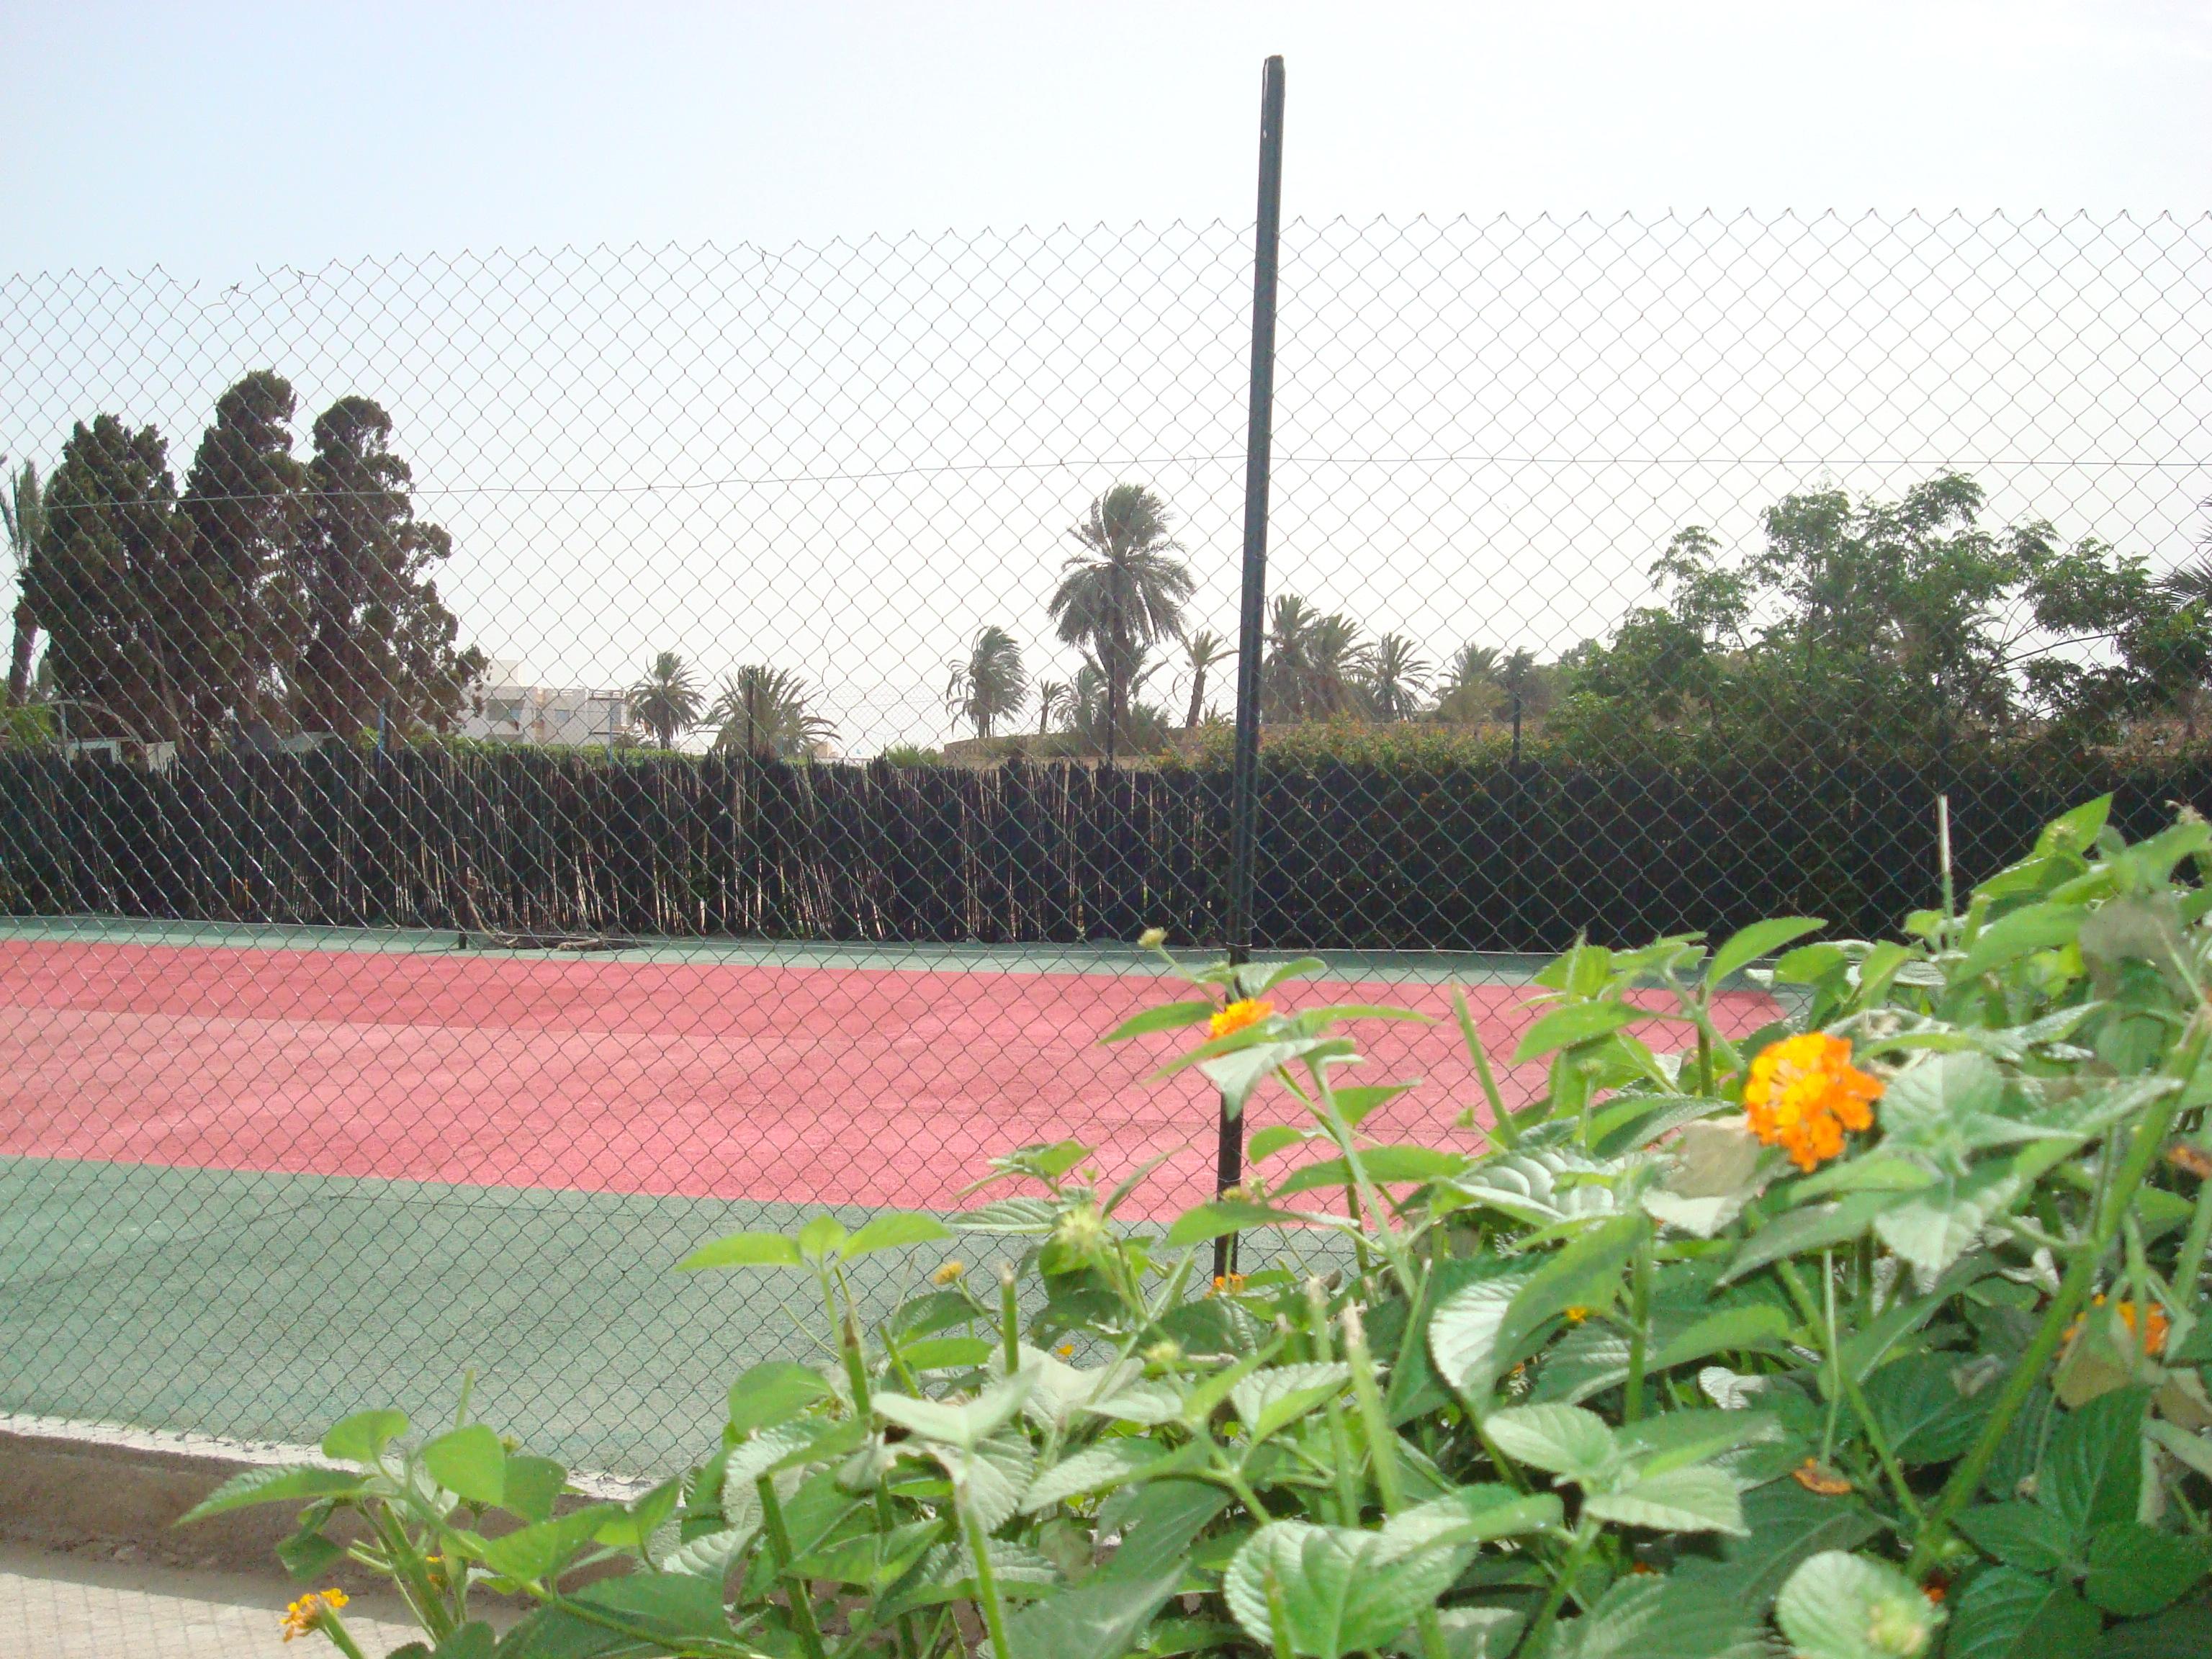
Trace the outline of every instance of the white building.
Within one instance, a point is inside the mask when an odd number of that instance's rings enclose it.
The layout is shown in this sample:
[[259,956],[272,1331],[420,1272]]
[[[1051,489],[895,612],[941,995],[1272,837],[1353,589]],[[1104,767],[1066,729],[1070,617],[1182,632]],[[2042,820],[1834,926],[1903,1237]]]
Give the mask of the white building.
[[622,690],[529,684],[522,663],[513,659],[491,659],[482,678],[471,687],[461,731],[466,737],[497,742],[568,746],[606,746],[623,736],[628,723],[627,696]]

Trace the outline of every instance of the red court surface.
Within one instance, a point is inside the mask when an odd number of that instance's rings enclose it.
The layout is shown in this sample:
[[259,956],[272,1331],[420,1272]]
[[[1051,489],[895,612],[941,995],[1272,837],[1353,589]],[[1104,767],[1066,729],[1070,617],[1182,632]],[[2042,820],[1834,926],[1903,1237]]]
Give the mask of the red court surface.
[[[1187,1038],[1172,1033],[1106,1048],[1096,1038],[1132,1012],[1176,995],[1177,983],[1154,976],[833,968],[25,941],[0,945],[0,1153],[271,1172],[806,1203],[950,1208],[992,1152],[1073,1135],[1100,1146],[1109,1171],[1164,1152],[1175,1156],[1148,1187],[1147,1212],[1170,1213],[1208,1188],[1215,1101],[1195,1075],[1145,1081]],[[1368,1125],[1376,1134],[1475,1139],[1448,1126],[1478,1096],[1443,985],[1310,981],[1283,994],[1285,1007],[1345,1000],[1400,1004],[1438,1017],[1440,1026],[1361,1024],[1366,1081],[1426,1079]],[[1501,1061],[1530,1018],[1524,987],[1470,987],[1484,1041]],[[1746,1031],[1771,1016],[1765,997],[1725,997],[1727,1024]],[[1508,1099],[1523,1097],[1541,1073],[1506,1073]],[[1260,1097],[1253,1124],[1282,1120],[1285,1103]]]

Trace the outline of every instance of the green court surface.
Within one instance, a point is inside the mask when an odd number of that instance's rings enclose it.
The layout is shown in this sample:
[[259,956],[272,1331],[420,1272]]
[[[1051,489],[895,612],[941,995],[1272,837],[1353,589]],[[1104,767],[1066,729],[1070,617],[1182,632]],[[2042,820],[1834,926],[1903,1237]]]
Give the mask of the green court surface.
[[[792,1272],[674,1273],[672,1264],[698,1243],[738,1228],[786,1230],[807,1213],[788,1206],[15,1158],[0,1161],[0,1411],[306,1443],[339,1416],[368,1406],[398,1405],[420,1423],[452,1413],[465,1367],[474,1369],[476,1413],[573,1466],[623,1474],[660,1474],[712,1453],[731,1381],[759,1358],[824,1359],[811,1337],[823,1322],[811,1276]],[[951,1256],[994,1283],[997,1264],[1024,1243],[972,1235],[854,1264],[864,1318],[880,1318],[901,1293]],[[1334,1265],[1324,1250],[1309,1246],[1313,1267]],[[855,1226],[867,1212],[836,1212]]]

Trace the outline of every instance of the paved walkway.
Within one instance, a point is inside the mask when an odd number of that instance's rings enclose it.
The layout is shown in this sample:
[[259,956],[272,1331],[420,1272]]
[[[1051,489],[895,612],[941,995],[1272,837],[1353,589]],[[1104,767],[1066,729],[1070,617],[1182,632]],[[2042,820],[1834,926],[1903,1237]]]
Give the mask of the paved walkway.
[[[282,1612],[293,1592],[273,1582],[0,1547],[0,1652],[11,1659],[315,1659],[337,1651],[321,1638],[286,1647],[282,1639]],[[347,1621],[368,1653],[384,1653],[420,1636],[397,1607],[362,1601],[348,1608]]]

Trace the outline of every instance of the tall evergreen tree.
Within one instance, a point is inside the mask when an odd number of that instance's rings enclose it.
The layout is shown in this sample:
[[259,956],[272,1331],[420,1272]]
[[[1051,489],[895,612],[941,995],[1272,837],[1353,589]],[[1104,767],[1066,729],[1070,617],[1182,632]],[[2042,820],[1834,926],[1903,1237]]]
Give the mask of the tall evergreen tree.
[[179,554],[181,524],[165,441],[152,426],[132,430],[117,416],[104,414],[75,426],[43,493],[43,524],[23,574],[23,600],[30,617],[50,635],[46,664],[71,732],[175,741],[185,730],[174,669],[178,640],[166,611]]
[[271,717],[278,671],[289,666],[299,639],[301,617],[285,566],[304,529],[306,471],[292,453],[291,422],[297,407],[293,388],[283,377],[266,368],[244,376],[222,395],[186,477],[183,502],[185,556],[174,580],[170,625],[182,647],[177,693],[183,718],[195,733],[209,732],[236,719]]
[[13,630],[7,682],[7,701],[9,707],[21,707],[28,700],[32,664],[38,629],[24,585],[33,551],[44,532],[43,495],[36,465],[27,459],[15,473],[0,477],[0,528],[3,528],[20,587],[13,615]]
[[293,715],[302,730],[352,733],[378,723],[380,711],[396,725],[445,727],[458,715],[469,683],[483,666],[480,652],[455,650],[458,623],[441,601],[432,573],[451,552],[451,538],[444,528],[416,520],[411,498],[412,470],[391,447],[393,420],[380,404],[363,396],[348,396],[333,404],[315,421],[307,482],[309,513],[289,573],[301,619],[301,645],[289,679]]

